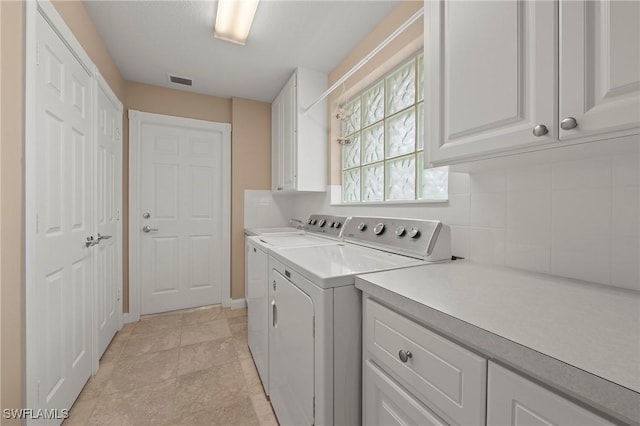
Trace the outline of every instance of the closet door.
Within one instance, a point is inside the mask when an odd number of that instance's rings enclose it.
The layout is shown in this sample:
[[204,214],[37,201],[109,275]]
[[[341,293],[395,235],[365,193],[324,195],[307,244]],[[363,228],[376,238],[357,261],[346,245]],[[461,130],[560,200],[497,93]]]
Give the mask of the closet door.
[[105,81],[98,74],[96,97],[96,143],[97,147],[95,172],[96,176],[95,205],[95,216],[99,242],[95,249],[95,258],[98,342],[98,358],[102,355],[121,325],[122,311],[121,297],[122,281],[122,274],[120,266],[121,252],[121,233],[120,228],[121,194],[122,105],[115,97]]
[[91,76],[45,19],[38,13],[36,31],[38,55],[35,74],[36,110],[36,201],[35,272],[33,297],[27,300],[30,314],[27,319],[28,377],[35,379],[26,384],[37,388],[37,408],[70,408],[92,372],[91,330],[92,324],[92,292],[93,280],[91,243],[87,244],[87,239],[92,233],[92,202],[91,198],[92,178],[92,104]]

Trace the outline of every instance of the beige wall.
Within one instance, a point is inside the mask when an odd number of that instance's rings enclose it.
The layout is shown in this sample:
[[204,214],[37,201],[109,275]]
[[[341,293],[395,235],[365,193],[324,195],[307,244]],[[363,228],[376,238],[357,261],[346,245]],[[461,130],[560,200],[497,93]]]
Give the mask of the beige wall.
[[[1,408],[18,408],[22,406],[24,324],[22,319],[24,302],[23,297],[23,195],[24,101],[23,91],[24,83],[23,53],[24,4],[22,2],[0,1],[1,15],[0,32],[0,50],[2,69],[0,85],[2,93],[0,110],[2,126],[0,130],[0,218],[0,251],[1,255],[0,288],[1,311],[0,326],[1,346],[0,385],[2,399],[0,403]],[[10,423],[2,419],[3,424]]]
[[123,262],[123,312],[129,312],[129,271],[128,258],[129,254],[128,245],[129,190],[128,186],[129,176],[129,154],[127,109],[132,109],[146,112],[219,122],[232,123],[231,99],[198,94],[139,83],[131,82],[125,82],[125,112],[123,138]]
[[[420,18],[410,26],[358,71],[345,82],[344,86],[336,90],[328,97],[329,137],[329,168],[330,184],[341,184],[341,153],[340,146],[336,143],[340,127],[339,122],[335,117],[336,108],[351,96],[362,90],[414,53],[423,47],[423,19]],[[423,6],[423,1],[406,0],[401,3],[366,36],[329,74],[329,85],[333,84],[368,54],[387,37]]]
[[231,297],[235,299],[244,297],[244,264],[245,260],[244,241],[244,189],[263,189],[267,190],[271,188],[271,105],[267,103],[238,98],[232,98],[232,120],[233,124],[232,145],[232,191],[231,244]]
[[123,102],[124,94],[124,86],[125,82],[120,73],[103,40],[99,34],[86,9],[83,2],[79,1],[59,0],[52,0],[53,5],[71,30],[118,98]]

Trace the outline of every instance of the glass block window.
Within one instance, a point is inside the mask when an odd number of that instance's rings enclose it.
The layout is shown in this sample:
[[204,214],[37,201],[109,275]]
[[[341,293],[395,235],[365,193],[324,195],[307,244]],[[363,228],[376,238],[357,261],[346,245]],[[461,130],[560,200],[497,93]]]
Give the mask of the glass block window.
[[448,173],[446,168],[423,169],[424,146],[423,125],[424,113],[423,54],[420,53],[404,63],[365,90],[342,105],[341,138],[350,142],[342,146],[342,198],[344,203],[356,203],[423,200],[446,200],[448,196]]

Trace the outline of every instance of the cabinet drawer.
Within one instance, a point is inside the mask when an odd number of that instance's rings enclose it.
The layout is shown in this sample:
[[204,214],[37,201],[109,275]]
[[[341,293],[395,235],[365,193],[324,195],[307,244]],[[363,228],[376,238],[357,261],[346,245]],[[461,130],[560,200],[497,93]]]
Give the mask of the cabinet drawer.
[[412,425],[431,426],[447,426],[444,422],[416,400],[391,378],[370,361],[366,361],[364,365],[364,419],[363,424],[370,426]]
[[[366,357],[370,356],[420,400],[446,419],[459,424],[485,424],[486,380],[487,360],[432,332],[423,326],[393,311],[370,299],[365,300],[365,338]],[[410,357],[401,359],[400,351],[410,352]]]
[[487,425],[494,425],[579,425],[611,425],[611,423],[544,388],[508,370],[493,363],[489,363]]

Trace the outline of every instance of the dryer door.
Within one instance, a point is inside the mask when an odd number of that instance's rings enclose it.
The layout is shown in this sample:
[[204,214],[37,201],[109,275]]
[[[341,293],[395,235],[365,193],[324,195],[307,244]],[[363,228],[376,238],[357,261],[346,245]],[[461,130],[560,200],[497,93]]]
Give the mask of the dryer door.
[[271,319],[269,370],[271,401],[281,425],[314,425],[314,306],[311,298],[274,269],[271,277],[275,284],[272,292]]

